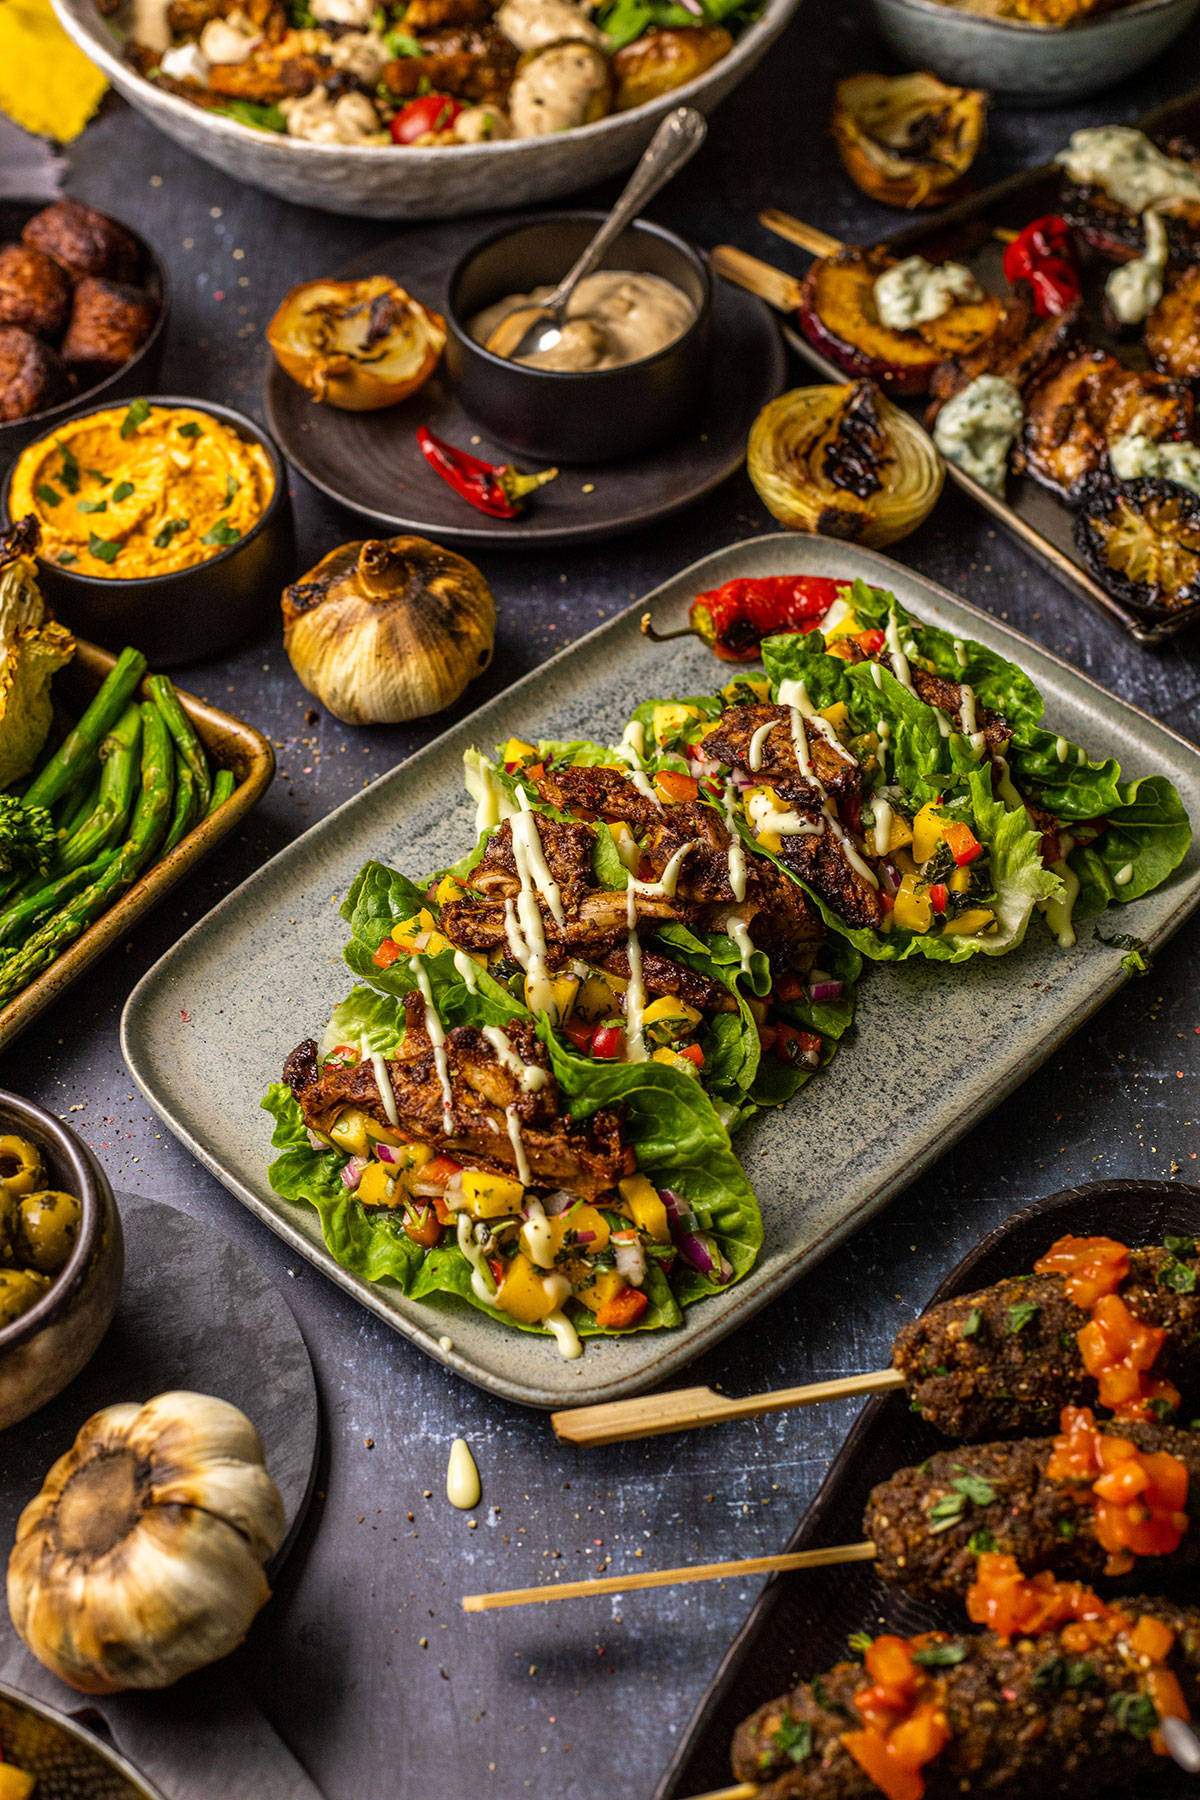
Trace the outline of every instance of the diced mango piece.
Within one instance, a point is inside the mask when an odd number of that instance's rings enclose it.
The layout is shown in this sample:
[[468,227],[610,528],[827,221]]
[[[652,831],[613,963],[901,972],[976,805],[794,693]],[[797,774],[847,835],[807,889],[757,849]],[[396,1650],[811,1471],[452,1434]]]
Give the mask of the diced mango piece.
[[557,1279],[549,1293],[543,1278],[526,1255],[520,1251],[509,1263],[495,1300],[497,1307],[522,1323],[539,1323],[556,1310],[560,1303],[559,1291],[562,1284]]
[[435,892],[435,898],[440,907],[462,899],[464,892],[463,886],[454,876],[448,875],[443,877]]
[[769,701],[771,685],[769,678],[765,676],[738,676],[724,686],[721,691],[722,697],[731,704],[736,700],[741,703],[741,695],[747,689],[761,702]]
[[415,949],[417,936],[435,930],[435,920],[428,908],[422,907],[418,914],[394,925],[390,933],[392,940],[404,950],[411,952]]
[[827,644],[839,638],[855,636],[864,629],[861,623],[852,611],[848,611],[837,623],[831,626],[826,625],[822,627],[823,635]]
[[608,1247],[610,1230],[607,1222],[599,1210],[587,1203],[580,1203],[557,1217],[555,1222],[561,1224],[562,1232],[560,1243],[567,1248],[573,1248],[565,1240],[572,1234],[591,1234],[585,1243],[579,1247],[585,1255],[597,1254]]
[[899,813],[893,812],[889,830],[887,854],[892,855],[898,850],[911,845],[913,841],[913,828],[911,823]]
[[565,1022],[571,1015],[581,982],[578,977],[572,975],[555,977],[550,984],[553,1001],[561,1021]]
[[618,1014],[620,1010],[618,998],[625,990],[628,984],[622,977],[594,975],[588,976],[581,984],[575,1002],[575,1012],[586,1021],[593,1022]]
[[682,1056],[670,1048],[662,1047],[652,1052],[651,1060],[667,1066],[674,1067],[698,1078],[698,1070],[693,1062],[688,1058]]
[[943,928],[944,935],[974,935],[984,931],[995,922],[995,915],[990,909],[979,907],[965,910],[956,917],[948,917]]
[[405,1191],[398,1177],[398,1170],[392,1166],[378,1161],[372,1161],[364,1172],[356,1190],[358,1197],[364,1205],[399,1206],[405,1200]]
[[918,877],[914,874],[906,874],[896,895],[892,916],[894,923],[897,927],[917,933],[928,932],[932,921],[932,909],[927,892],[917,892]]
[[844,701],[838,701],[821,710],[821,715],[833,728],[836,733],[842,735],[850,729],[850,716],[848,707]]
[[703,716],[698,708],[682,703],[670,703],[657,706],[653,709],[652,718],[653,735],[660,748],[685,732],[691,722]]
[[654,1000],[645,1010],[642,1019],[643,1027],[667,1020],[677,1020],[682,1024],[694,1025],[700,1022],[702,1016],[701,1012],[675,996],[667,995]]
[[955,871],[948,879],[947,886],[952,893],[963,894],[968,893],[970,882],[970,875],[968,870],[964,868]]
[[641,853],[634,835],[628,824],[623,821],[611,822],[607,826],[622,864],[629,870],[635,872],[641,858]]
[[434,1152],[430,1146],[419,1142],[409,1142],[400,1144],[397,1153],[397,1161],[392,1165],[405,1185],[411,1185],[425,1167],[434,1157]]
[[366,1156],[369,1151],[369,1118],[359,1109],[348,1107],[342,1111],[338,1118],[330,1128],[329,1135],[339,1149],[351,1155]]
[[920,810],[913,821],[912,836],[912,851],[915,861],[922,865],[931,858],[942,838],[945,820],[935,802],[927,802]]
[[0,1764],[0,1800],[28,1800],[35,1787],[35,1778],[10,1764]]
[[782,839],[778,833],[771,831],[763,831],[758,833],[756,841],[762,848],[775,855],[780,854],[782,847]]
[[593,1312],[598,1312],[603,1305],[625,1289],[628,1284],[623,1276],[614,1270],[600,1270],[592,1281],[575,1291],[574,1297]]
[[671,1236],[666,1208],[656,1189],[645,1175],[637,1174],[619,1181],[619,1190],[635,1225],[657,1242],[670,1243]]
[[525,1193],[524,1185],[517,1179],[479,1170],[465,1170],[462,1179],[462,1190],[465,1204],[476,1217],[487,1219],[519,1213]]
[[519,764],[527,758],[536,758],[537,754],[536,748],[533,744],[512,736],[506,743],[503,749],[502,760],[505,765],[512,764]]

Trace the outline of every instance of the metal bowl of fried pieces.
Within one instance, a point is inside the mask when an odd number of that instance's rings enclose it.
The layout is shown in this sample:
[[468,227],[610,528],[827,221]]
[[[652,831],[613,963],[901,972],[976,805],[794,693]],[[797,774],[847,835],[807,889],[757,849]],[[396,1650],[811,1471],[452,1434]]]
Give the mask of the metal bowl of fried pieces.
[[[72,1720],[6,1686],[0,1684],[0,1771],[8,1771],[8,1786],[0,1774],[1,1800],[113,1800],[162,1800],[162,1796],[119,1755]],[[28,1777],[28,1787],[18,1776]]]

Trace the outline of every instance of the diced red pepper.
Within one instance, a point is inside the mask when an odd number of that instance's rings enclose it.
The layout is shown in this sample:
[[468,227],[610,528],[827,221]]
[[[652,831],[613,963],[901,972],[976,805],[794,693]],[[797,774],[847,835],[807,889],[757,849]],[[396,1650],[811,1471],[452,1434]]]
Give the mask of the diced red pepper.
[[857,634],[857,642],[868,656],[876,655],[883,649],[886,643],[886,634],[882,629],[874,628]]
[[585,1054],[589,1053],[594,1030],[593,1026],[589,1021],[571,1019],[564,1026],[564,1034],[575,1049]]
[[356,1047],[346,1044],[338,1044],[325,1060],[325,1066],[335,1066],[356,1065],[361,1059],[360,1051]]
[[433,1248],[438,1244],[441,1238],[443,1226],[433,1205],[428,1205],[412,1213],[406,1213],[403,1227],[407,1235],[419,1245],[425,1248]]
[[645,1292],[633,1287],[627,1287],[600,1306],[595,1316],[598,1325],[607,1329],[627,1329],[636,1323],[647,1309],[648,1297]]
[[878,895],[881,911],[885,916],[894,910],[895,902],[895,897],[888,894],[881,888]]
[[411,100],[391,119],[390,130],[393,143],[400,145],[412,145],[421,136],[449,129],[464,109],[461,102],[448,95],[430,93]]
[[697,1069],[703,1067],[705,1060],[704,1053],[698,1044],[693,1043],[681,1048],[678,1053],[683,1058],[693,1063]]
[[929,899],[933,912],[939,916],[945,916],[948,902],[948,890],[945,884],[939,882],[931,885],[929,889]]
[[435,1187],[444,1190],[451,1179],[461,1172],[462,1165],[454,1159],[444,1155],[438,1155],[420,1169],[417,1178],[421,1187]]
[[591,1039],[591,1053],[595,1058],[603,1060],[615,1060],[622,1056],[625,1046],[625,1032],[621,1026],[600,1025],[595,1029]]
[[383,969],[387,969],[400,957],[406,953],[402,949],[393,939],[388,938],[383,941],[374,954],[372,959],[375,965]]
[[951,821],[943,827],[943,836],[951,851],[957,866],[962,867],[968,866],[982,853],[983,847],[969,826],[963,821]]
[[661,797],[669,802],[693,802],[698,796],[698,781],[693,777],[670,771],[662,771],[654,777],[654,786]]
[[431,1201],[434,1211],[440,1225],[445,1226],[456,1224],[456,1212],[448,1206],[441,1195],[433,1195]]
[[487,1262],[498,1289],[503,1285],[506,1273],[505,1263],[498,1257],[488,1257]]

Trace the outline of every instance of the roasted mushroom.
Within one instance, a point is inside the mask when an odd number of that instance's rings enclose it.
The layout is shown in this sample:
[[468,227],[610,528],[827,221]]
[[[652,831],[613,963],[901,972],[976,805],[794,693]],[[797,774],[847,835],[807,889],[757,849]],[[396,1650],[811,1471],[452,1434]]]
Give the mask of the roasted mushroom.
[[611,76],[605,55],[593,46],[574,39],[565,43],[553,44],[521,56],[508,97],[508,110],[515,137],[522,138],[547,135],[593,122],[609,112],[611,97]]
[[864,193],[887,204],[909,208],[940,205],[954,197],[984,143],[988,95],[977,90],[947,86],[930,73],[921,72],[892,77],[866,72],[838,82],[831,127],[845,170]]
[[27,417],[70,398],[73,388],[71,377],[62,359],[52,348],[23,328],[16,326],[0,326],[0,423]]
[[446,342],[443,317],[426,309],[388,277],[382,275],[357,281],[312,281],[291,289],[267,327],[267,339],[283,369],[318,401],[352,411],[376,410],[396,403],[416,391],[433,372]]
[[157,300],[146,290],[100,277],[84,277],[76,287],[69,327],[62,345],[62,358],[92,381],[121,366],[141,349],[154,327],[160,309]]
[[1183,438],[1190,430],[1193,407],[1189,390],[1165,376],[1127,369],[1103,350],[1083,350],[1051,370],[1036,383],[1027,398],[1027,423],[1015,457],[1016,465],[1052,491],[1067,499],[1076,499],[1086,478],[1100,468],[1110,442],[1134,432],[1154,440]]
[[65,328],[71,307],[71,282],[62,267],[41,251],[17,244],[0,247],[0,325],[16,325],[49,340],[57,339]]
[[918,423],[884,398],[874,384],[865,380],[847,385],[819,386],[787,392],[763,408],[750,431],[747,469],[758,494],[774,517],[785,527],[882,547],[908,535],[927,517],[941,492],[945,470],[937,450]]
[[724,27],[704,25],[655,29],[618,50],[612,62],[615,87],[614,110],[625,111],[655,99],[695,79],[724,58],[732,47],[733,37]]
[[881,322],[875,297],[876,283],[897,261],[883,248],[849,248],[814,262],[805,278],[798,320],[805,337],[849,375],[875,379],[889,394],[918,395],[927,389],[938,363],[970,353],[991,336],[1004,316],[1003,303],[988,293],[976,300],[952,303],[944,312],[909,329],[895,330]]
[[62,266],[73,281],[89,275],[106,276],[118,281],[134,282],[140,273],[141,253],[136,240],[121,226],[101,212],[75,200],[65,199],[52,203],[28,221],[22,233],[22,242],[29,247],[40,250]]
[[1200,495],[1171,482],[1155,479],[1120,480],[1104,471],[1088,482],[1075,526],[1075,543],[1087,568],[1110,594],[1139,611],[1175,612],[1200,602]]
[[1147,316],[1143,336],[1145,348],[1157,370],[1176,379],[1190,381],[1200,379],[1200,264],[1185,271]]
[[402,722],[436,713],[453,703],[492,659],[496,605],[481,572],[466,559],[419,536],[402,536],[390,539],[353,542],[335,550],[283,594],[284,644],[300,682],[340,720],[355,725]]

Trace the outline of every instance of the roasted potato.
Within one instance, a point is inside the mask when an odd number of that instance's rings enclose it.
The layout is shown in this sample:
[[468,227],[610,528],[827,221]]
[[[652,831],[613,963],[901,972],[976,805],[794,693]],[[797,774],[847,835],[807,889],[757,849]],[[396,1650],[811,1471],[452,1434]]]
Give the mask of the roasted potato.
[[21,240],[26,246],[42,251],[65,269],[73,281],[91,275],[104,276],[120,281],[135,281],[140,273],[141,253],[137,242],[124,228],[102,213],[78,201],[63,199],[48,206],[26,223]]
[[0,326],[0,423],[23,418],[68,399],[73,391],[73,384],[66,365],[56,351],[21,326]]
[[159,315],[158,301],[143,289],[97,277],[86,277],[77,286],[68,330],[62,345],[63,360],[93,376],[126,363],[145,343]]
[[72,290],[70,280],[62,267],[40,251],[18,243],[0,247],[0,325],[20,326],[40,337],[50,340],[57,339],[65,328],[71,310]]
[[719,25],[656,29],[618,51],[613,59],[616,111],[628,110],[676,89],[704,73],[728,54],[733,42],[730,32]]
[[1200,379],[1200,264],[1186,270],[1152,310],[1146,319],[1143,340],[1154,367],[1162,373],[1180,380],[1192,381]]

